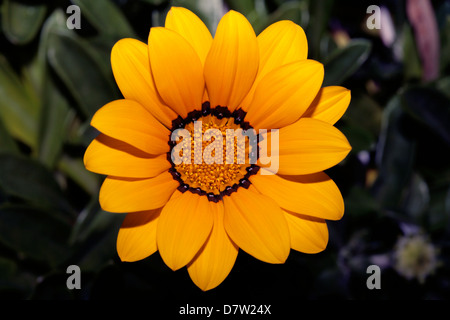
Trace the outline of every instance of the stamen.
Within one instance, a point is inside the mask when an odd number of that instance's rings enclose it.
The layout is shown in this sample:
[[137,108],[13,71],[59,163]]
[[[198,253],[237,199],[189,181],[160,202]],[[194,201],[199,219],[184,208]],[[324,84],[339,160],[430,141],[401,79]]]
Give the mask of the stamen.
[[[233,136],[232,150],[227,150],[226,138],[228,129],[238,129],[247,130],[252,128],[244,119],[246,114],[242,109],[237,109],[231,113],[227,107],[219,106],[211,108],[209,102],[204,102],[201,110],[191,111],[185,119],[179,117],[172,122],[172,132],[178,129],[186,129],[190,134],[190,161],[184,161],[178,164],[173,164],[171,152],[178,142],[169,141],[170,150],[167,157],[173,166],[169,171],[174,179],[180,183],[178,190],[182,192],[190,191],[195,194],[206,196],[209,201],[218,202],[224,196],[228,196],[240,187],[249,188],[250,184],[249,176],[258,173],[259,167],[254,164],[238,161],[238,154],[248,154],[249,159],[253,159],[257,148],[246,147],[246,136],[243,140]],[[222,163],[206,163],[204,159],[205,150],[211,143],[216,143],[206,151],[212,150],[210,157],[217,161],[215,152],[222,143]],[[210,137],[209,141],[203,138],[208,129],[214,129],[222,134],[222,142],[216,142],[217,134]],[[233,163],[227,162],[227,152],[233,152]],[[181,150],[180,155],[184,160],[189,158],[189,154],[181,154],[185,150]],[[201,121],[201,135],[198,126],[197,121]],[[195,161],[201,158],[201,162]]]

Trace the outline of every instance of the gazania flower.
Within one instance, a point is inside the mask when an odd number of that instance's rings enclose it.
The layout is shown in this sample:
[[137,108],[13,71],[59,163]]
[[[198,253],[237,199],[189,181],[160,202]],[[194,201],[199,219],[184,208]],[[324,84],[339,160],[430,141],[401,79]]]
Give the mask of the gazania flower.
[[[307,253],[316,253],[325,249],[328,239],[326,220],[339,220],[344,212],[343,200],[337,185],[322,171],[340,163],[351,149],[345,136],[333,126],[346,110],[350,100],[350,91],[341,87],[321,87],[324,74],[323,64],[307,59],[307,39],[301,27],[287,20],[274,23],[257,36],[245,17],[234,11],[228,12],[219,23],[214,38],[200,19],[184,8],[171,8],[164,26],[150,29],[148,44],[132,39],[121,39],[112,49],[111,60],[114,76],[124,98],[105,105],[94,116],[90,124],[101,132],[87,149],[84,158],[86,169],[107,176],[100,190],[99,201],[104,211],[127,213],[118,235],[117,250],[122,261],[134,261],[143,259],[158,251],[166,264],[174,270],[187,266],[190,277],[201,290],[208,290],[220,284],[231,271],[240,249],[260,260],[270,263],[284,263],[291,249]],[[223,152],[223,161],[208,162],[200,157],[209,151],[215,159],[222,160],[222,154],[211,152],[211,146],[226,148],[226,131],[239,129],[258,132],[260,146],[267,145],[267,157],[263,159],[257,150],[230,139],[232,151],[240,149],[259,157],[255,163],[226,161],[227,152]],[[174,155],[189,159],[189,149],[192,156],[189,162],[175,162]],[[214,128],[215,136],[196,139]],[[187,148],[174,153],[182,143]]]

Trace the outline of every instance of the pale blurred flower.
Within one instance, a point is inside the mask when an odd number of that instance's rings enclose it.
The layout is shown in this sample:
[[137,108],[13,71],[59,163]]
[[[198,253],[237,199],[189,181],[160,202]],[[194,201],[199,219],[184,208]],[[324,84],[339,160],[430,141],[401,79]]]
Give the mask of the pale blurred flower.
[[384,7],[383,5],[380,9],[381,26],[380,31],[380,36],[383,42],[386,46],[390,47],[394,44],[396,37],[396,32],[393,20],[388,8]]
[[394,251],[394,267],[398,273],[408,279],[416,278],[420,283],[424,283],[426,277],[433,273],[439,265],[437,257],[438,253],[437,249],[425,235],[419,233],[401,237],[396,243]]

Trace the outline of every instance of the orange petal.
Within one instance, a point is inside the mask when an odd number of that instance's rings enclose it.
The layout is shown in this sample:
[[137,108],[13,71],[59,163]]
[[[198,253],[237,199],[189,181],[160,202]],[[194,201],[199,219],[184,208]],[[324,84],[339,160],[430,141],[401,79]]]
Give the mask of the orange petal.
[[291,21],[285,20],[272,24],[259,34],[257,38],[259,50],[260,60],[258,73],[254,83],[249,93],[240,105],[246,112],[249,105],[253,98],[256,87],[262,78],[271,71],[281,66],[295,61],[302,60],[307,58],[308,48],[307,39],[305,33],[301,27]]
[[111,53],[111,63],[113,72],[116,82],[125,98],[136,101],[146,108],[155,118],[167,127],[170,128],[172,124],[172,120],[176,118],[176,114],[171,109],[167,107],[161,99],[155,87],[150,68],[147,45],[135,39],[121,39],[114,46]]
[[349,105],[351,99],[351,95],[350,90],[343,87],[337,86],[328,86],[320,89],[315,99],[307,111],[302,117],[309,117],[327,122],[333,125],[340,119],[347,109]]
[[157,241],[158,249],[164,262],[173,270],[177,270],[189,263],[205,243],[211,231],[213,224],[213,207],[209,200],[204,196],[200,196],[187,191],[180,196],[173,198],[166,204],[161,213],[158,224],[157,237]]
[[165,27],[178,33],[188,41],[195,50],[203,65],[210,49],[213,39],[208,29],[201,19],[197,17],[194,13],[187,9],[180,7],[171,7],[166,17],[165,23]]
[[104,106],[95,113],[91,121],[91,125],[103,133],[113,138],[127,143],[147,153],[157,155],[167,153],[170,149],[168,144],[170,131],[158,121],[138,103],[133,100],[116,100],[111,102]]
[[310,118],[302,118],[296,122],[279,130],[279,165],[278,174],[287,175],[301,175],[315,173],[325,170],[337,164],[345,158],[350,151],[351,147],[346,138],[338,129],[327,123],[322,121]]
[[324,75],[323,65],[313,60],[300,60],[280,67],[267,74],[259,83],[256,89],[254,98],[249,107],[246,118],[255,129],[272,129],[281,128],[297,121],[310,106],[321,86]]
[[167,105],[184,118],[190,111],[201,108],[205,85],[203,75],[203,70],[201,62],[196,52],[186,39],[176,32],[162,27],[151,28],[148,41],[149,47],[150,65],[158,92]]
[[259,174],[251,176],[250,180],[257,190],[263,194],[273,199],[280,207],[300,214],[317,217],[322,219],[339,220],[342,216],[344,212],[344,204],[342,196],[338,188],[332,179],[322,172],[314,174],[297,176],[286,176],[282,177],[274,174],[270,175],[265,169],[261,169],[267,174]]
[[119,230],[116,245],[118,254],[122,262],[123,261],[127,261],[132,262],[144,259],[157,251],[156,234],[157,224],[161,209],[155,209],[155,210],[131,213],[127,214]]
[[259,193],[251,186],[248,190],[241,187],[229,196],[223,198],[225,211],[224,224],[227,233],[233,241],[242,249],[256,258],[263,261],[271,263],[284,263],[289,254],[290,246],[289,232],[286,220],[280,208],[273,200],[266,196]]
[[234,265],[238,252],[238,247],[231,241],[226,232],[223,223],[224,213],[223,202],[211,203],[212,210],[211,213],[214,219],[213,228],[209,237],[205,244],[194,259],[188,266],[188,271],[191,278],[196,285],[204,291],[212,289],[218,286],[228,275]]
[[102,209],[106,211],[119,213],[126,212],[132,212],[149,210],[159,208],[165,205],[173,193],[180,184],[173,179],[172,175],[168,172],[164,172],[155,177],[147,179],[137,179],[109,177],[106,178],[100,190],[99,199]]
[[211,106],[228,106],[229,110],[234,110],[246,96],[252,86],[258,70],[259,64],[259,59],[258,46],[255,33],[252,27],[246,18],[240,13],[233,11],[229,11],[220,21],[210,50],[205,62],[204,73],[207,89],[210,100]]
[[288,211],[283,212],[289,227],[291,246],[292,249],[305,253],[317,253],[322,251],[326,248],[329,238],[327,225],[324,220],[306,216],[299,215]]
[[120,177],[139,178],[146,178],[153,177],[169,169],[171,165],[167,160],[167,155],[163,154],[157,157],[153,157],[121,141],[113,139],[101,133],[97,138],[93,140],[87,149],[84,156],[84,162],[86,169],[100,174],[109,175]]

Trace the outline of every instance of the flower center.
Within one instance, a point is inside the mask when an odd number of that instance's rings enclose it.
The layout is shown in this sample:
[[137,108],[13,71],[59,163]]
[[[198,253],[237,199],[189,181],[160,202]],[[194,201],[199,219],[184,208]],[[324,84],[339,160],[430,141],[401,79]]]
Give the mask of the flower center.
[[260,169],[255,165],[257,158],[257,152],[258,148],[256,135],[248,123],[243,121],[246,113],[240,109],[231,113],[227,107],[218,106],[214,108],[210,108],[209,102],[204,102],[201,111],[193,111],[184,119],[179,117],[172,122],[171,138],[169,143],[171,147],[168,158],[172,165],[170,171],[174,179],[181,183],[178,189],[182,192],[189,191],[201,195],[207,196],[210,201],[217,202],[224,196],[232,193],[242,186],[248,188],[250,184],[249,177]]

